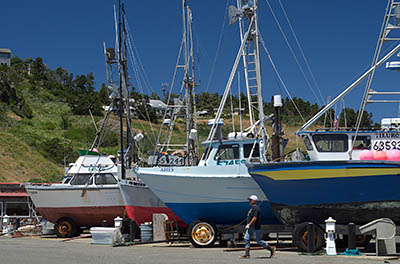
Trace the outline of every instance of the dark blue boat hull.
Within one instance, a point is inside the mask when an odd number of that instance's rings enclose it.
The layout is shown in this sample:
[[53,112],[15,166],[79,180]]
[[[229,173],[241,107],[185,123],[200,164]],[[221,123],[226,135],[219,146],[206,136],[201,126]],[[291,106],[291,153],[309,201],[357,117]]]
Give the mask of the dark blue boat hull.
[[279,220],[288,225],[293,225],[307,221],[322,222],[329,217],[333,217],[339,223],[346,224],[350,222],[362,224],[381,217],[387,217],[400,224],[400,163],[386,162],[342,161],[335,162],[293,162],[257,165],[249,167],[249,172],[268,198],[275,213]]

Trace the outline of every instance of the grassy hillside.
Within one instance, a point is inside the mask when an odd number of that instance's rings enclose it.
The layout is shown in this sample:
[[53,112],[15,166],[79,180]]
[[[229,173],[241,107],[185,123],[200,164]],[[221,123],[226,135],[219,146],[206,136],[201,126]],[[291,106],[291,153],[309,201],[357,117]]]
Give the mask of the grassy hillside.
[[[62,180],[64,166],[78,158],[77,150],[90,148],[96,134],[96,126],[100,127],[104,113],[101,106],[109,104],[108,88],[103,84],[97,92],[94,86],[94,78],[92,74],[74,76],[66,70],[60,67],[55,70],[49,69],[40,58],[23,60],[15,56],[11,62],[11,67],[0,65],[0,181],[42,181],[53,182]],[[153,109],[148,108],[149,96],[137,93],[133,87],[131,93],[135,102],[133,106],[136,117],[132,121],[132,127],[134,131],[143,133],[145,137],[139,144],[140,154],[146,155],[149,150],[153,150],[162,122]],[[294,133],[302,122],[292,102],[285,98],[281,113],[285,131],[285,138],[290,139],[285,151],[290,152],[296,148],[298,143],[301,149],[303,143],[297,142]],[[105,129],[105,136],[99,148],[99,152],[116,155],[119,148],[119,141],[120,135],[119,118],[112,113]],[[196,95],[197,110],[208,110],[211,114],[214,108],[219,105],[221,97],[217,93],[211,94],[204,92]],[[186,140],[185,119],[177,119],[170,143],[183,144]],[[293,98],[306,120],[318,110],[318,106],[298,98]],[[213,116],[199,118],[198,123],[198,131],[199,141],[207,139],[210,127],[206,123]],[[233,129],[229,106],[225,108],[223,117],[225,121],[223,131],[225,137]],[[264,111],[268,114],[273,112],[273,102],[264,102]],[[354,123],[357,114],[353,109],[348,109],[346,116]],[[372,114],[367,114],[363,126],[367,127],[372,124]],[[249,122],[244,111],[243,118],[243,128],[249,127]],[[247,109],[246,105],[247,99],[242,95],[240,104],[243,109]],[[233,96],[233,107],[237,108],[239,104],[239,97]],[[235,116],[235,131],[239,130],[239,117]],[[271,127],[267,124],[268,134],[272,134]],[[140,113],[147,113],[146,119]],[[89,110],[93,115],[94,121],[89,114]],[[149,118],[153,123],[144,120]]]
[[15,136],[2,129],[0,133],[0,181],[13,182],[21,182],[43,180],[53,181],[63,175],[63,168],[57,165],[45,158],[36,150]]

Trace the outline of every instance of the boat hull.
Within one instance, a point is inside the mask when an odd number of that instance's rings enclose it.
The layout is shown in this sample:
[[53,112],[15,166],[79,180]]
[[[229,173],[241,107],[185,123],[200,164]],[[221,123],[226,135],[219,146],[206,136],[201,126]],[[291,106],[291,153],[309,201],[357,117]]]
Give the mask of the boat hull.
[[294,162],[257,165],[249,167],[249,172],[270,200],[273,209],[277,216],[284,224],[291,225],[307,221],[322,222],[329,217],[333,217],[339,223],[346,224],[350,222],[361,224],[383,217],[391,218],[395,223],[400,223],[400,193],[398,189],[400,182],[400,163],[390,162],[349,161],[321,162]]
[[142,224],[146,222],[152,222],[152,214],[163,214],[167,215],[169,220],[177,221],[179,227],[184,228],[188,226],[181,220],[146,186],[142,186],[127,182],[121,181],[119,184],[122,196],[124,201],[125,207],[128,217],[135,221],[138,225]]
[[108,225],[112,226],[114,222],[114,218],[118,216],[123,217],[125,208],[122,197],[119,189],[117,185],[113,186],[108,186],[103,188],[99,187],[94,188],[90,187],[86,188],[73,186],[65,187],[61,185],[26,185],[26,189],[40,215],[49,221],[54,223],[62,217],[67,217],[73,220],[77,226],[101,226],[103,219],[107,221]]
[[189,224],[196,220],[205,220],[217,225],[236,225],[242,223],[246,217],[249,208],[248,199],[249,195],[256,195],[260,198],[261,216],[262,224],[280,224],[273,212],[268,201],[261,190],[249,175],[230,174],[226,167],[216,167],[199,166],[195,167],[157,168],[142,168],[138,169],[137,174],[164,203],[178,216],[185,222]]

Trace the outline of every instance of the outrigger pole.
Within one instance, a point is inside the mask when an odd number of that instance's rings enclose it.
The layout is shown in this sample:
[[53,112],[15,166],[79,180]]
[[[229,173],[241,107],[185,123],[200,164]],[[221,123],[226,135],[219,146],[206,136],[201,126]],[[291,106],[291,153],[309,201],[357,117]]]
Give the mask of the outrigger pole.
[[354,82],[340,94],[329,103],[303,125],[299,130],[304,130],[308,128],[315,122],[326,112],[335,104],[352,90],[374,71],[398,51],[400,50],[400,44],[399,44],[385,56],[373,66]]

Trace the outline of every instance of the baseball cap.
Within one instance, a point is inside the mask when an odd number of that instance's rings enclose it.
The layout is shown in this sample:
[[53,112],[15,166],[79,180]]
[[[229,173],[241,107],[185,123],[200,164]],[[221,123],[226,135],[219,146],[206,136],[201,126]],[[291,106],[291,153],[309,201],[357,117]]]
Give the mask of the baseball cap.
[[250,200],[258,201],[258,197],[256,195],[252,195],[247,199]]

